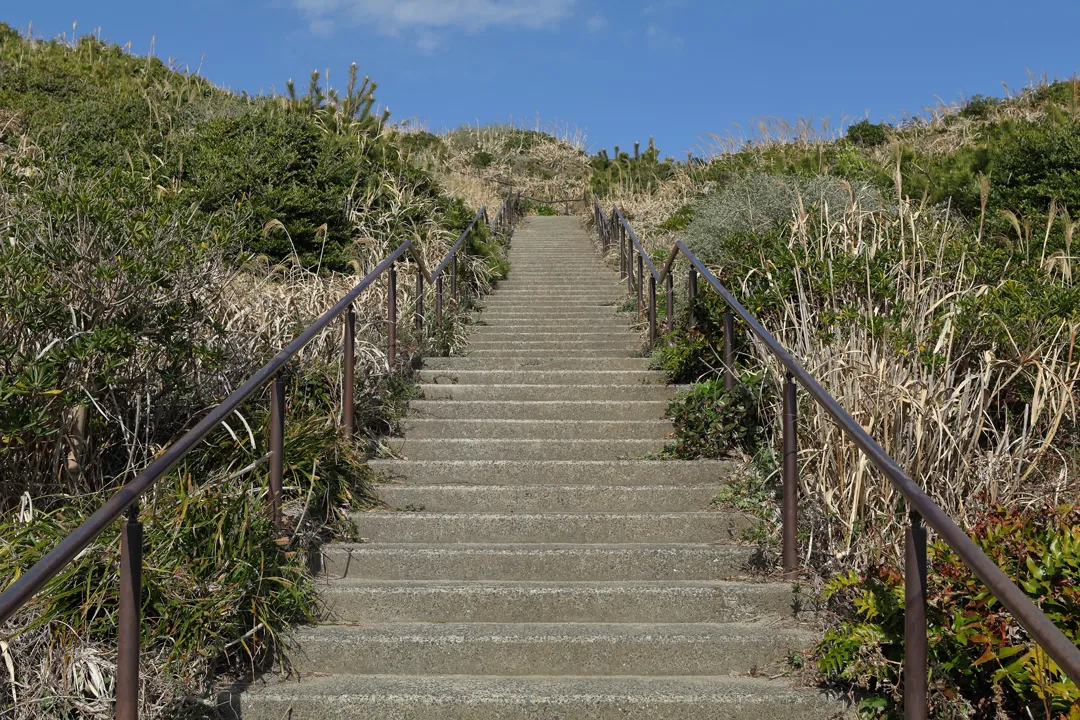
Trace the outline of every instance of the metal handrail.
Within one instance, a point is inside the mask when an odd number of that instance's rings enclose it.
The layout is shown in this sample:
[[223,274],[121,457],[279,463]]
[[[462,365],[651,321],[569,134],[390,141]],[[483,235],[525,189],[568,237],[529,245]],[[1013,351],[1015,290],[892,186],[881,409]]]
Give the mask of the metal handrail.
[[[135,720],[138,714],[139,612],[141,604],[142,527],[138,520],[138,499],[216,427],[255,393],[271,383],[270,460],[269,497],[275,524],[280,526],[283,461],[284,389],[281,373],[290,360],[337,317],[346,314],[343,368],[342,416],[345,433],[353,435],[354,301],[385,272],[390,278],[387,311],[389,368],[393,369],[396,352],[396,264],[408,250],[418,262],[417,330],[423,334],[423,262],[410,238],[397,247],[351,290],[238,388],[149,464],[143,471],[122,487],[97,510],[0,595],[0,624],[7,621],[111,524],[127,511],[129,517],[121,532],[121,561],[117,674],[116,679],[116,719]],[[440,324],[442,320],[442,271],[453,261],[453,293],[457,295],[457,253],[481,219],[487,220],[486,210],[482,208],[431,276],[436,279]],[[517,221],[520,197],[510,194],[497,215],[502,230],[512,229]]]
[[[909,524],[906,530],[905,555],[905,668],[922,668],[922,672],[905,672],[905,712],[909,701],[915,712],[906,718],[926,718],[926,537],[924,520],[987,587],[1016,620],[1073,681],[1080,686],[1080,650],[885,451],[791,353],[749,313],[704,264],[680,239],[675,243],[660,274],[651,266],[650,330],[653,343],[656,335],[656,281],[664,281],[667,288],[668,333],[672,332],[672,268],[680,253],[689,260],[690,325],[694,324],[694,303],[699,273],[725,302],[724,333],[724,383],[729,390],[734,386],[733,315],[738,317],[761,341],[786,370],[783,398],[783,553],[786,578],[795,579],[798,569],[796,541],[798,472],[796,380],[903,496],[909,505]],[[618,218],[622,226],[630,229],[617,205],[609,218],[594,200],[594,219],[604,253],[613,248],[615,231],[610,218]],[[636,246],[640,257],[647,255],[633,232],[629,232],[632,243],[620,242],[620,268],[632,277],[632,255]]]

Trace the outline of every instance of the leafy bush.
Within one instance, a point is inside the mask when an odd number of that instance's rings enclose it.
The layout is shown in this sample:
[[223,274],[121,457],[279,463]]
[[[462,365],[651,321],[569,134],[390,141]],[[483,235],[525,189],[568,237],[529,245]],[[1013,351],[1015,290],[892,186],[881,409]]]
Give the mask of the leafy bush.
[[888,140],[888,127],[885,123],[875,124],[870,123],[866,118],[858,123],[853,124],[848,127],[846,137],[857,146],[869,148],[885,144]]
[[967,101],[959,112],[959,116],[971,119],[985,120],[989,118],[991,110],[998,105],[997,98],[989,97],[980,94],[976,94]]
[[[933,706],[940,714],[987,719],[1015,713],[1053,719],[1080,713],[1080,691],[1032,641],[1009,614],[945,544],[937,540],[928,547],[928,642]],[[862,575],[848,571],[827,583],[825,594],[837,619],[815,651],[819,669],[826,679],[856,686],[867,694],[863,707],[882,717],[901,717],[896,704],[901,698],[904,621],[904,577],[897,567],[885,564]],[[1056,509],[1052,507],[1010,508],[995,506],[977,515],[969,531],[978,546],[1041,607],[1044,613],[1075,643],[1080,640],[1080,507]]]
[[669,406],[668,414],[675,426],[675,438],[664,451],[666,455],[683,458],[707,458],[722,457],[737,448],[755,452],[762,438],[764,419],[759,415],[762,387],[761,376],[743,373],[731,391],[725,390],[723,377],[714,377],[697,383],[688,391],[679,395]]

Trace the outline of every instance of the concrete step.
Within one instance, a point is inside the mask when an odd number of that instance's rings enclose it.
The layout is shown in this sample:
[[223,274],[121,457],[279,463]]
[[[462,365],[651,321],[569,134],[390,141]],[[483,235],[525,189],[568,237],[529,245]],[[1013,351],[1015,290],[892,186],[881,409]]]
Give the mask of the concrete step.
[[610,385],[617,386],[646,384],[650,382],[661,385],[662,376],[657,372],[645,370],[484,370],[450,369],[432,370],[424,369],[417,374],[418,378],[421,383],[478,385],[483,384],[506,385]]
[[511,322],[495,320],[489,323],[476,324],[470,331],[470,335],[474,337],[489,333],[500,334],[510,332],[537,333],[562,333],[569,332],[585,334],[597,333],[606,334],[620,333],[633,337],[637,337],[637,333],[629,324],[617,319],[562,319],[549,321],[542,323],[534,323]]
[[379,484],[376,488],[379,499],[393,509],[420,509],[432,512],[487,512],[500,513],[517,512],[532,513],[555,512],[637,512],[644,508],[654,512],[683,512],[707,510],[723,486],[719,484],[699,485],[532,485],[399,485]]
[[736,464],[726,460],[628,460],[579,461],[557,460],[525,461],[491,461],[475,460],[453,461],[414,461],[388,460],[369,460],[369,467],[384,478],[420,485],[441,485],[452,484],[480,486],[495,485],[616,485],[637,486],[662,484],[691,485],[722,483],[738,472]]
[[533,514],[389,512],[372,511],[351,514],[359,536],[370,542],[387,543],[602,543],[736,543],[742,540],[743,531],[758,526],[758,521],[750,516],[733,512],[662,513],[553,513]]
[[583,330],[572,328],[549,330],[533,330],[510,327],[493,327],[477,326],[469,335],[470,342],[483,341],[508,342],[523,341],[572,341],[579,340],[588,343],[618,342],[626,344],[638,341],[638,336],[628,329],[607,330],[603,329]]
[[301,676],[312,673],[407,675],[488,675],[521,676],[554,675],[573,669],[576,674],[591,676],[623,676],[724,675],[751,672],[771,673],[785,666],[790,653],[811,646],[817,635],[792,627],[734,623],[706,624],[425,624],[390,623],[359,626],[340,625],[298,629],[293,636],[296,649],[291,655],[294,668]]
[[616,420],[612,421],[526,420],[493,419],[477,420],[447,420],[418,418],[412,417],[405,422],[405,431],[408,439],[546,439],[569,440],[600,439],[641,439],[662,441],[674,430],[669,420]]
[[649,369],[652,360],[643,357],[631,358],[594,358],[584,359],[568,357],[556,358],[532,357],[504,358],[492,358],[461,356],[452,357],[428,358],[424,360],[424,369],[429,370],[589,370],[635,370],[644,371]]
[[720,717],[729,720],[831,720],[847,710],[845,703],[813,690],[795,690],[788,681],[743,677],[579,677],[417,676],[336,676],[306,678],[301,682],[278,680],[252,686],[231,704],[234,720],[409,720],[715,720]]
[[677,393],[676,386],[652,385],[627,385],[623,386],[603,385],[564,385],[508,384],[504,385],[484,384],[475,385],[465,384],[428,384],[421,386],[424,400],[493,400],[504,401],[531,400],[554,401],[581,400],[617,401],[640,400],[672,400]]
[[609,582],[469,581],[420,581],[345,579],[319,588],[328,621],[338,623],[638,623],[727,623],[794,616],[792,586],[781,583],[756,583],[733,581],[631,581]]
[[640,338],[635,338],[631,333],[622,338],[610,340],[514,340],[470,339],[467,352],[471,353],[476,350],[496,349],[504,351],[509,350],[538,351],[548,355],[551,351],[568,350],[593,350],[597,349],[629,351],[637,351],[639,355],[643,342]]
[[665,417],[669,403],[665,400],[653,401],[478,401],[441,401],[415,400],[410,402],[410,417],[421,418],[466,420],[473,419],[556,420],[574,421],[589,420],[599,421],[615,418],[626,420],[659,420]]
[[579,349],[561,350],[557,349],[547,350],[516,349],[470,348],[464,357],[479,358],[521,358],[525,359],[546,358],[583,358],[642,358],[640,347],[634,347],[607,349]]
[[636,459],[661,450],[666,443],[661,439],[568,440],[510,439],[433,439],[386,438],[386,445],[392,452],[404,459],[421,460],[538,460],[553,459],[576,460],[603,460]]
[[697,544],[502,544],[488,545],[470,544],[448,545],[335,543],[322,547],[320,567],[327,578],[335,579],[348,577],[393,580],[446,580],[469,581],[479,580],[570,581],[666,581],[735,579],[747,577],[757,560],[758,551],[753,547]]

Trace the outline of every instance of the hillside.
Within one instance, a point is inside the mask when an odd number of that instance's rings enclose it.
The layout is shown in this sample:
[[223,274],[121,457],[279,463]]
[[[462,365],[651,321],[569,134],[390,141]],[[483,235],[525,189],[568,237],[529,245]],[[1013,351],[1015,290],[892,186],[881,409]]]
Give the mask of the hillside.
[[[7,586],[108,496],[341,296],[406,237],[418,243],[428,266],[438,262],[483,204],[493,211],[513,187],[527,194],[531,213],[561,212],[565,198],[588,226],[593,211],[577,199],[594,194],[605,210],[618,203],[658,265],[681,238],[927,490],[1075,639],[1080,638],[1077,381],[1080,308],[1073,241],[1080,196],[1080,85],[1040,82],[1002,99],[977,97],[894,126],[857,123],[840,136],[766,122],[758,135],[718,146],[713,157],[662,160],[654,143],[590,154],[584,137],[561,127],[482,126],[432,135],[375,112],[377,87],[353,65],[343,90],[313,74],[305,92],[251,98],[88,36],[72,44],[28,39],[0,25],[0,522],[0,587]],[[335,325],[307,349],[289,374],[287,513],[296,533],[282,540],[249,499],[263,496],[269,404],[262,396],[183,463],[146,500],[146,717],[207,717],[215,687],[276,657],[275,635],[319,610],[306,553],[329,538],[351,536],[346,510],[371,505],[368,459],[389,451],[381,442],[401,418],[416,358],[460,350],[472,305],[510,269],[503,238],[483,230],[470,242],[462,277],[468,296],[439,334],[424,341],[402,325],[398,365],[387,363],[382,284],[358,301],[358,443],[338,432],[341,329]],[[820,410],[803,397],[799,425],[806,592],[822,596],[825,638],[807,667],[808,678],[851,692],[869,717],[892,717],[900,697],[902,502]],[[668,411],[679,430],[664,455],[675,458],[737,457],[748,470],[714,505],[755,513],[766,529],[750,537],[771,567],[778,547],[778,422],[782,373],[761,349],[739,332],[740,388],[728,394],[721,379],[722,305],[707,293],[696,304],[697,328],[679,324],[652,357],[669,381],[696,385]],[[110,718],[115,652],[116,527],[10,624],[1,628],[0,718]],[[932,547],[933,702],[939,717],[1073,717],[1080,695],[942,545]],[[686,271],[680,267],[674,295],[677,319],[686,317]],[[401,285],[402,314],[415,310],[410,281]]]

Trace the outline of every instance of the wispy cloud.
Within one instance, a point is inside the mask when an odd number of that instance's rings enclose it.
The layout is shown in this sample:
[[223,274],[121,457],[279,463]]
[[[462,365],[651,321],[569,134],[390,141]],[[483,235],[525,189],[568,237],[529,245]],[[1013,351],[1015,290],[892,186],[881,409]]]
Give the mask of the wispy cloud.
[[604,31],[608,25],[608,21],[606,17],[600,14],[594,14],[586,23],[587,28],[590,32],[597,33]]
[[572,14],[578,0],[292,0],[294,5],[307,16],[311,30],[318,34],[326,34],[330,29],[344,24],[352,26],[367,24],[384,34],[414,33],[418,45],[425,50],[432,50],[440,44],[439,32],[450,30],[481,31],[496,27],[514,27],[532,29],[553,27]]
[[683,44],[683,39],[665,28],[655,24],[648,24],[646,31],[646,36],[650,45],[657,49],[672,50],[677,50],[681,48]]

